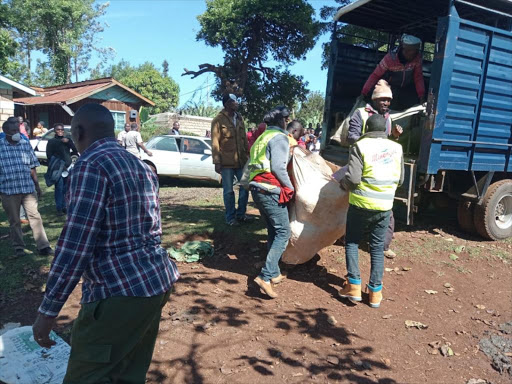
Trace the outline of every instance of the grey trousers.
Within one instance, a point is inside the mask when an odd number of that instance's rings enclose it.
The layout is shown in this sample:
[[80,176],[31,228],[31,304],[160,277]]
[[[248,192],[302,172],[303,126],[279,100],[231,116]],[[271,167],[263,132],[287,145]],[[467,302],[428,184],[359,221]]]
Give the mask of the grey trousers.
[[12,245],[16,251],[25,249],[25,244],[23,238],[23,234],[20,219],[20,207],[23,206],[25,210],[33,235],[38,250],[41,250],[50,246],[43,225],[42,219],[38,211],[38,201],[35,193],[30,194],[19,194],[11,195],[1,194],[2,205],[8,217],[10,228],[10,234]]

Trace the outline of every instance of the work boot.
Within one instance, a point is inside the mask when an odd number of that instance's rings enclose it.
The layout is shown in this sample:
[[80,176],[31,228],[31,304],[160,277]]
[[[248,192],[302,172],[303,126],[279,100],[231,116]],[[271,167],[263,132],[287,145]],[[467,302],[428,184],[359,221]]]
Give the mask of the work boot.
[[382,285],[376,288],[368,286],[369,294],[369,304],[371,308],[379,308],[382,300],[383,299],[382,292]]
[[261,289],[262,293],[264,293],[270,297],[271,299],[277,298],[278,295],[274,292],[270,283],[271,282],[266,282],[262,279],[259,277],[255,277],[254,281]]
[[285,279],[286,279],[286,276],[285,276],[281,274],[280,275],[276,277],[271,279],[271,283],[275,285],[279,284],[280,283]]
[[389,259],[394,259],[396,257],[396,253],[394,252],[390,249],[384,251],[384,256]]
[[358,302],[362,301],[361,290],[361,285],[359,280],[359,284],[350,283],[347,279],[347,281],[343,288],[339,291],[339,295],[340,297],[349,299],[350,301],[355,303]]

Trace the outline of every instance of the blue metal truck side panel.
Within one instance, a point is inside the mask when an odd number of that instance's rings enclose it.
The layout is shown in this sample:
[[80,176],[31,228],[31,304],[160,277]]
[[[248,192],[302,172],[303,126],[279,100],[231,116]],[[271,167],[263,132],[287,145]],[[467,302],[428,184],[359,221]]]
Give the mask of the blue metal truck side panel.
[[512,164],[510,160],[512,148],[512,33],[459,18],[454,8],[448,17],[439,19],[436,51],[429,88],[434,92],[434,122],[431,137],[427,160],[420,168],[430,174],[435,174],[440,170],[486,171],[512,172]]

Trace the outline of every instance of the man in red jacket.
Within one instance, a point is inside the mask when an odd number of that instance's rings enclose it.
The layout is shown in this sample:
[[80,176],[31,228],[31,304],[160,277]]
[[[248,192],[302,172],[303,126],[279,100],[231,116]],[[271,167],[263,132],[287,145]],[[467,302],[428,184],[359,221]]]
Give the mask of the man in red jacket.
[[362,90],[363,96],[367,97],[371,95],[373,88],[380,79],[384,79],[390,84],[394,98],[392,103],[391,108],[395,110],[404,110],[418,103],[423,103],[425,98],[425,87],[422,68],[422,59],[420,51],[421,41],[418,37],[403,34],[400,44],[396,51],[389,52],[381,61],[367,80]]

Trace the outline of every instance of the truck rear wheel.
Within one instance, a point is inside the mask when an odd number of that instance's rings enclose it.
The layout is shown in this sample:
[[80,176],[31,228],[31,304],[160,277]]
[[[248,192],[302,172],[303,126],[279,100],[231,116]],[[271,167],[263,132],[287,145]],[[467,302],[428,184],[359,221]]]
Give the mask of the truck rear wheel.
[[507,179],[496,182],[489,187],[483,199],[482,203],[475,206],[474,223],[478,233],[483,237],[492,240],[501,240],[512,236],[512,179]]
[[475,205],[472,201],[462,200],[458,202],[457,212],[457,216],[459,225],[462,230],[468,233],[472,234],[476,233],[476,230],[474,222],[474,209]]

